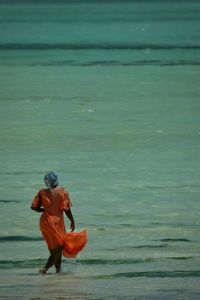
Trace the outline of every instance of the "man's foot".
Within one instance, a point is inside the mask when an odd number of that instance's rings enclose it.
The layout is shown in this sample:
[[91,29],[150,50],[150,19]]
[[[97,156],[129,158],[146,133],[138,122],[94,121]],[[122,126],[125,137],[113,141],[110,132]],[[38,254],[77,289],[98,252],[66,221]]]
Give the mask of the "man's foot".
[[45,268],[41,268],[43,269],[39,269],[39,273],[45,275],[47,271],[47,269]]

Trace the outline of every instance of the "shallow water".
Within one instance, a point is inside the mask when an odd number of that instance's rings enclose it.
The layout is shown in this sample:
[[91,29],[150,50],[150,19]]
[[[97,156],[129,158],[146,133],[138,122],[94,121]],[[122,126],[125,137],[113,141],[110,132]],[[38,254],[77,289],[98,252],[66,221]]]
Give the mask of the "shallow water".
[[[200,69],[199,17],[200,5],[196,2],[172,2],[165,3],[157,2],[148,2],[63,5],[0,5],[0,80],[1,84],[0,97],[1,106],[0,115],[1,156],[0,161],[1,194],[0,201],[1,218],[0,255],[0,299],[178,299],[199,299],[200,258],[199,217],[200,118],[199,87]],[[48,276],[38,276],[38,270],[45,262],[48,252],[39,232],[38,223],[39,215],[32,212],[30,206],[33,197],[39,188],[43,187],[42,179],[45,172],[52,169],[59,173],[60,181],[70,192],[78,230],[84,227],[88,230],[89,240],[87,247],[75,261],[64,260],[62,275],[55,275],[53,269]]]

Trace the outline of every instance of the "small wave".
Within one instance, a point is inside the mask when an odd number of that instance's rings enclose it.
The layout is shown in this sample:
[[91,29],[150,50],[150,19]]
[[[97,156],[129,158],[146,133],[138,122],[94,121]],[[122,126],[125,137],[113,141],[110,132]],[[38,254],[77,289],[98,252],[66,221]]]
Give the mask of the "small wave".
[[133,278],[137,277],[156,278],[169,278],[196,277],[200,277],[200,271],[198,270],[185,271],[180,270],[182,271],[156,271],[138,272],[132,272],[116,273],[114,274],[97,276],[96,278],[101,279],[105,279],[124,278]]
[[143,185],[139,186],[131,186],[130,185],[129,190],[133,191],[137,191],[154,190],[163,190],[170,189],[168,190],[179,189],[188,189],[195,188],[199,189],[200,187],[200,185],[192,185],[188,184],[185,184],[181,185],[171,185],[155,186],[147,185],[141,186]]
[[140,249],[143,248],[164,248],[168,247],[168,244],[162,244],[160,245],[143,245],[133,246],[132,248]]
[[[164,257],[160,258],[146,258],[130,259],[132,258],[126,259],[86,259],[78,260],[80,259],[70,260],[63,260],[63,264],[81,265],[92,266],[103,265],[101,266],[112,265],[131,265],[142,264],[146,264],[157,261],[175,260],[184,260],[191,259],[194,257]],[[13,269],[15,268],[20,269],[33,268],[37,268],[46,263],[46,259],[32,259],[28,260],[12,260],[14,261],[6,260],[1,260],[0,263],[0,269]]]
[[168,259],[175,260],[186,260],[194,258],[190,256],[188,257],[168,257]]
[[92,259],[80,260],[75,261],[78,262],[82,264],[83,265],[113,265],[130,264],[137,264],[150,262],[154,260],[153,258],[148,258],[142,259],[142,258],[140,259]]
[[19,201],[17,200],[0,200],[0,203],[19,203]]
[[33,63],[29,66],[35,67],[42,66],[48,67],[63,66],[86,67],[101,66],[123,66],[127,67],[136,66],[149,66],[147,65],[153,66],[151,65],[158,66],[193,66],[200,65],[200,61],[182,60],[176,60],[170,61],[166,60],[141,60],[125,62],[121,61],[114,60],[96,61],[81,62],[70,60],[66,60],[62,61],[57,61],[47,62],[37,63]]
[[[145,66],[159,66],[164,67],[169,66],[167,67],[180,66],[199,66],[200,64],[200,60],[146,60],[126,61],[128,62],[117,60],[87,61],[82,62],[73,60],[63,60],[61,61],[36,62],[25,64],[23,65],[27,65],[31,67],[51,67],[60,66],[81,67],[96,67],[94,66],[101,67],[124,67]],[[12,173],[0,172],[2,174],[10,175],[15,174],[32,174],[30,173],[36,174],[36,172],[14,172]],[[129,122],[134,120],[125,120]],[[37,172],[37,174],[41,174],[41,172]],[[152,188],[150,187],[145,187],[148,188]]]
[[176,227],[188,227],[186,228],[191,227],[199,227],[200,225],[200,224],[183,223],[172,223],[156,222],[152,222],[151,224],[154,226],[161,226]]
[[187,44],[157,44],[123,43],[110,43],[104,42],[106,43],[87,43],[83,44],[73,43],[1,43],[0,46],[0,50],[50,50],[54,49],[67,50],[148,50],[172,50],[176,49],[191,50],[200,49],[200,44],[195,44],[191,45]]
[[186,238],[162,238],[164,239],[155,240],[155,241],[170,242],[193,242],[193,241]]
[[[75,260],[67,261],[67,264],[71,263],[72,264],[91,265],[112,265],[133,264],[137,264],[150,262],[154,259],[148,258],[144,259],[115,259],[117,260],[96,259]],[[40,266],[41,265],[46,263],[46,259],[31,259],[33,260],[14,261],[4,260],[0,261],[0,268],[6,269],[19,268],[35,268]],[[65,263],[65,261],[62,262]]]
[[39,175],[37,174],[41,175],[39,174],[44,174],[44,172],[40,171],[9,171],[11,172],[5,171],[6,172],[0,171],[0,174],[3,175],[25,175],[30,174],[28,175],[33,174]]
[[1,236],[0,238],[0,242],[9,242],[24,241],[39,241],[44,239],[41,237],[35,237],[19,236]]
[[0,268],[3,269],[24,268],[29,268],[40,267],[40,266],[45,264],[46,263],[46,259],[34,259],[32,260],[14,261],[4,260],[0,261]]

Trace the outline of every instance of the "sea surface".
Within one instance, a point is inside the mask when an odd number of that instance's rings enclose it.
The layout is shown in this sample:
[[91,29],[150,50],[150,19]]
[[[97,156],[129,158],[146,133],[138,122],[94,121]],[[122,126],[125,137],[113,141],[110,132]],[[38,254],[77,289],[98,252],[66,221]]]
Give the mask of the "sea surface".
[[[11,300],[27,299],[84,300],[200,300],[200,88],[200,1],[152,1],[54,1],[34,2],[0,1],[0,229],[0,299]],[[77,231],[86,227],[89,239],[87,247],[75,260],[64,259],[62,273],[57,276],[53,268],[47,276],[38,275],[38,269],[46,263],[48,251],[40,233],[38,224],[40,215],[30,210],[32,200],[37,191],[44,186],[43,176],[50,169],[59,174],[60,184],[70,191]]]

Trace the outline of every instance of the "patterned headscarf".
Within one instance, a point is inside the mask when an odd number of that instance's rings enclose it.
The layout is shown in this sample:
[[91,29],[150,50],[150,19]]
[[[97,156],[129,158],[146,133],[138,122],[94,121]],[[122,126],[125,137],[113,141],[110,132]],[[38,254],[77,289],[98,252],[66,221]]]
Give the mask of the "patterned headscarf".
[[54,187],[58,186],[59,182],[58,181],[58,176],[52,171],[48,173],[44,176],[44,180],[47,187],[52,188],[56,188]]

